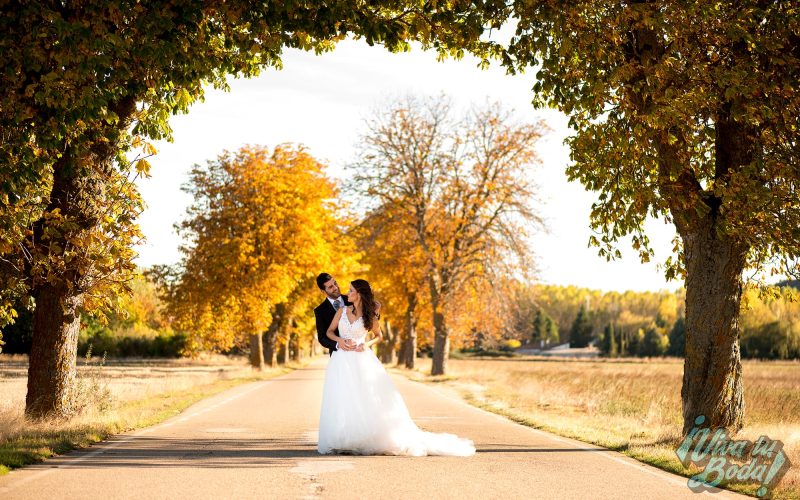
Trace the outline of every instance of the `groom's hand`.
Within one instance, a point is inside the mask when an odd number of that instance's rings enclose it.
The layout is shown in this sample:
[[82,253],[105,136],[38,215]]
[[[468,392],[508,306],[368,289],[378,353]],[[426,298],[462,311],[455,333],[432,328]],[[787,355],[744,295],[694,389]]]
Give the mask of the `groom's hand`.
[[364,344],[360,344],[354,349],[358,352],[363,352],[365,348]]

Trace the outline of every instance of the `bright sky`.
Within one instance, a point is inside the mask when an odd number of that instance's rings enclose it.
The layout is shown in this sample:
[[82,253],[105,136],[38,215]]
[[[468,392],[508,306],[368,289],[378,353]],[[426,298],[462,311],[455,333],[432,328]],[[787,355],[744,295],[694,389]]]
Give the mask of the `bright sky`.
[[578,183],[569,183],[564,172],[569,162],[569,151],[562,143],[568,133],[566,116],[554,110],[534,110],[531,104],[533,75],[510,76],[497,67],[484,71],[477,68],[475,59],[437,63],[435,53],[418,50],[394,55],[383,48],[356,41],[344,41],[331,53],[320,56],[298,51],[286,51],[283,71],[267,70],[257,79],[231,81],[231,92],[208,90],[205,102],[194,105],[188,115],[173,117],[174,143],[156,143],[159,154],[151,159],[152,177],[137,182],[148,207],[139,220],[148,242],[138,248],[140,266],[178,262],[180,241],[173,228],[192,200],[180,190],[192,165],[212,159],[225,150],[234,150],[248,143],[272,146],[285,142],[303,143],[313,155],[327,162],[331,178],[343,178],[345,165],[354,159],[355,144],[371,111],[395,97],[410,94],[432,96],[444,93],[460,107],[497,101],[516,110],[518,120],[544,120],[552,130],[538,148],[543,163],[529,172],[540,186],[542,203],[539,209],[548,222],[550,232],[532,237],[542,282],[607,290],[651,290],[679,288],[681,282],[666,282],[654,262],[662,262],[670,251],[674,228],[654,220],[647,227],[656,255],[653,263],[641,264],[630,246],[622,245],[623,259],[609,263],[597,256],[596,248],[588,248],[590,207],[596,195],[587,191]]

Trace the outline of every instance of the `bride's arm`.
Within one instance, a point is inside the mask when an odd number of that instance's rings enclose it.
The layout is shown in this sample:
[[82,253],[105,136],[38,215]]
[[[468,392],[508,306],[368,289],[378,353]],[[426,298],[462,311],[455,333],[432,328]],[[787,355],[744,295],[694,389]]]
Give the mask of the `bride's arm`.
[[345,309],[344,306],[336,311],[335,315],[332,321],[327,330],[326,335],[328,338],[342,345],[346,344],[345,343],[345,339],[335,334],[342,314]]
[[373,321],[373,325],[371,331],[375,336],[374,338],[364,344],[365,348],[369,348],[373,345],[382,341],[382,335],[380,325],[377,319]]

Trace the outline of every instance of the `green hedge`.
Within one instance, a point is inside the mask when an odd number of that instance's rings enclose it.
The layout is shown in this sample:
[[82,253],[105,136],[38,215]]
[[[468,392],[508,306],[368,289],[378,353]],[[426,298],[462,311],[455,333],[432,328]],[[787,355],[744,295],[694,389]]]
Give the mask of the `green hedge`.
[[78,350],[80,356],[84,356],[90,345],[93,353],[97,355],[105,354],[110,357],[180,357],[186,344],[186,335],[181,332],[159,332],[153,336],[136,336],[114,335],[108,330],[101,330],[86,334],[82,333],[79,343]]

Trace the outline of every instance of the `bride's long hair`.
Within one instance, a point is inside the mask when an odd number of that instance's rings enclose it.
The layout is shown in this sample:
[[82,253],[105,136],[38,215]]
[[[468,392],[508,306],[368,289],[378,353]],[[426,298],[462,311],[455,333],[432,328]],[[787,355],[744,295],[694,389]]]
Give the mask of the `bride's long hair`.
[[372,328],[375,317],[376,306],[372,290],[368,282],[362,279],[356,279],[350,283],[359,295],[361,299],[362,315],[364,326],[369,332]]

